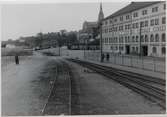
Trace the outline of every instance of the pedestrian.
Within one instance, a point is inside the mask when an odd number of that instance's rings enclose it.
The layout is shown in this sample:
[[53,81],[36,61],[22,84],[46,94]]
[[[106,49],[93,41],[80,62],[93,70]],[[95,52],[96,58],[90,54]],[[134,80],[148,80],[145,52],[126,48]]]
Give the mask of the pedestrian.
[[109,54],[108,52],[106,58],[107,60],[108,62],[110,57]]
[[15,62],[17,66],[19,63],[19,59],[18,55],[15,55]]

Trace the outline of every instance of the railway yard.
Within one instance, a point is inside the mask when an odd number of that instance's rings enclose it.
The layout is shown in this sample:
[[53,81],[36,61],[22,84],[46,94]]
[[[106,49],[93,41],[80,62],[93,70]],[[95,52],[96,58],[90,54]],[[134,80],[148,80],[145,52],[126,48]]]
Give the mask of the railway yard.
[[39,53],[37,53],[31,57],[20,62],[19,66],[12,64],[2,67],[2,115],[13,115],[17,116],[28,115],[95,115],[138,114],[162,114],[166,113],[166,80],[164,79],[154,77],[135,73],[129,71],[129,72],[95,63],[78,59],[75,59],[43,55]]

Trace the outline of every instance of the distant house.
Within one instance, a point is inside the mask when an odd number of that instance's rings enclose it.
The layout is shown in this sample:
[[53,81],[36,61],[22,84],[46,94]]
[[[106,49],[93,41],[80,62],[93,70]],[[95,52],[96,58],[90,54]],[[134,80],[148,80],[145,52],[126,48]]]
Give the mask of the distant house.
[[15,48],[17,47],[13,44],[6,44],[6,48]]

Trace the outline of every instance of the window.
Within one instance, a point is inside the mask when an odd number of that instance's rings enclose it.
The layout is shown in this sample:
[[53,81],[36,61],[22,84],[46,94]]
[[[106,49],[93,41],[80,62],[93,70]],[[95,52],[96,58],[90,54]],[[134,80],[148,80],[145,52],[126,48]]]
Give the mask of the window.
[[123,16],[121,16],[120,19],[120,21],[123,21]]
[[155,37],[155,42],[159,42],[159,34],[156,34]]
[[132,24],[128,24],[128,29],[130,29],[131,25]]
[[125,30],[130,29],[130,24],[126,25],[125,26]]
[[130,19],[130,16],[128,15],[126,15],[126,20]]
[[146,15],[147,14],[147,10],[143,10],[142,13],[142,15]]
[[157,51],[156,47],[153,47],[152,49],[152,53],[157,53]]
[[114,22],[117,22],[117,19],[115,17]]
[[136,11],[133,15],[133,17],[138,17],[138,13]]
[[162,24],[166,24],[166,17],[162,17]]
[[133,23],[132,26],[132,28],[135,28],[135,23]]
[[119,29],[120,31],[123,30],[123,26],[119,26]]
[[136,47],[136,52],[138,52],[138,47]]
[[166,42],[166,36],[164,32],[162,35],[162,39],[161,40],[162,42]]
[[158,12],[158,7],[154,7],[153,9],[152,7],[152,12]]
[[141,27],[144,27],[144,22],[142,22],[144,21],[140,22]]
[[163,5],[164,11],[166,8],[166,4]]
[[112,20],[110,20],[110,24],[112,24]]
[[[138,28],[138,23],[134,23],[132,26],[132,28]],[[130,29],[130,24],[129,27]]]
[[114,49],[112,48],[114,47],[110,46],[110,50]]
[[145,21],[145,27],[149,26],[148,25],[148,21]]
[[119,37],[119,42],[122,43],[123,43],[123,37]]
[[125,43],[127,43],[127,36],[125,36]]
[[150,25],[153,26],[154,24],[154,20],[153,18],[150,22]]
[[132,47],[132,52],[135,52],[135,47]]
[[102,43],[105,43],[105,38],[103,38],[102,41]]
[[115,31],[117,31],[117,29],[119,28],[115,27]]
[[141,35],[141,42],[144,42],[144,35]]
[[148,37],[149,36],[145,35],[145,42],[148,42]]
[[109,43],[111,43],[111,38],[109,38]]
[[155,25],[159,25],[159,19],[155,19]]
[[132,42],[135,42],[135,36],[132,36]]
[[127,39],[128,37],[127,42],[130,42],[130,37],[128,35]]
[[154,42],[154,35],[152,33],[150,37],[150,42]]
[[137,22],[136,24],[136,28],[138,28],[139,27]]
[[109,24],[107,23],[109,22],[105,21],[105,25]]
[[124,38],[122,36],[121,41],[123,44],[124,42]]
[[126,27],[129,25],[125,25],[125,30],[129,29]]
[[115,46],[115,50],[119,49],[117,48],[119,47]]
[[119,46],[119,50],[123,51],[123,46]]
[[163,55],[166,54],[166,49],[167,48],[163,47],[161,49]]
[[106,39],[105,37],[104,43],[106,43]]
[[136,42],[138,42],[138,36],[136,36]]
[[115,41],[117,44],[118,40],[117,37],[115,37]]
[[112,32],[112,28],[109,28],[109,32]]
[[121,42],[121,37],[119,37],[119,42]]

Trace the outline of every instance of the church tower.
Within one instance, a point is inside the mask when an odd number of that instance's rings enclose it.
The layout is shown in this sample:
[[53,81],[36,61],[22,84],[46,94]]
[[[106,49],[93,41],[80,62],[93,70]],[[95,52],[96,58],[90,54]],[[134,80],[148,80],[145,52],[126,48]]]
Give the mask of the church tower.
[[103,11],[102,8],[102,3],[100,3],[100,9],[98,17],[98,22],[100,22],[104,17]]

